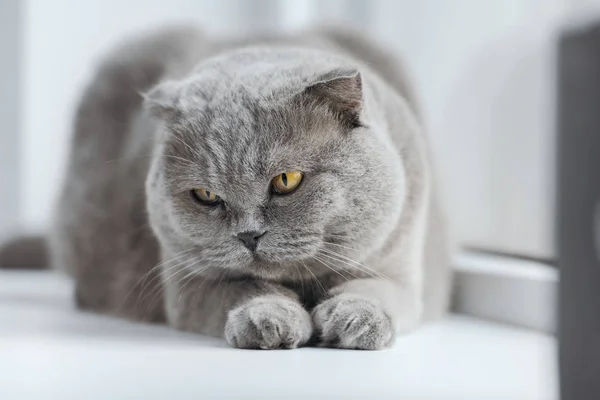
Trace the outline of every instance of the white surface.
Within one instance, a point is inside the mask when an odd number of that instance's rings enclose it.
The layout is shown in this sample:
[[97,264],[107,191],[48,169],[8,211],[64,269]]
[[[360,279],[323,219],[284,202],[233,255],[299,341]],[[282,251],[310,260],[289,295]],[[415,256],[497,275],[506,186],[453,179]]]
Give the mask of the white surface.
[[420,90],[425,108],[426,119],[436,152],[441,184],[450,209],[449,217],[459,238],[469,244],[520,254],[550,258],[554,253],[554,156],[555,38],[566,9],[566,0],[504,0],[490,1],[472,0],[450,1],[429,0],[411,1],[382,0],[376,3],[375,28],[382,39],[405,55]]
[[559,277],[558,268],[551,266],[540,261],[520,259],[515,257],[468,251],[459,252],[454,260],[454,264],[460,271],[472,273],[487,274],[500,277],[509,276],[519,279],[540,280],[558,283]]
[[511,324],[517,326],[535,329],[543,332],[552,333],[556,332],[557,316],[559,274],[558,269],[544,263],[497,255],[463,252],[455,260],[454,265],[456,266],[454,307],[461,313]]
[[77,312],[72,307],[70,299],[71,284],[60,277],[46,273],[16,273],[0,272],[0,399],[146,399],[275,398],[279,399],[368,398],[438,399],[443,400],[529,399],[550,400],[557,399],[555,353],[555,340],[548,336],[462,317],[453,316],[399,339],[394,349],[378,352],[349,351],[311,348],[285,351],[248,351],[229,348],[220,340],[178,332],[165,327],[134,324],[126,321]]

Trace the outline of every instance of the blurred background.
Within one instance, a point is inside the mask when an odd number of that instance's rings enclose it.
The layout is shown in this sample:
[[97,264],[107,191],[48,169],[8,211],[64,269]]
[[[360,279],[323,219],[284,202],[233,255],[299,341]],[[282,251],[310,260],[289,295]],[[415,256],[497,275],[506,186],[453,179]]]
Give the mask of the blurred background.
[[170,23],[194,22],[214,34],[234,34],[251,30],[297,30],[313,24],[348,24],[374,37],[405,60],[419,94],[429,134],[432,138],[454,229],[462,243],[468,246],[544,259],[553,259],[554,121],[554,62],[556,33],[569,15],[589,9],[591,1],[573,0],[419,0],[329,0],[254,0],[169,0],[134,0],[125,2],[113,0],[2,0],[0,22],[2,48],[8,62],[1,65],[2,89],[0,104],[2,131],[0,135],[2,182],[0,192],[0,233],[12,226],[40,231],[47,225],[64,170],[74,106],[99,57],[126,36]]
[[[257,31],[296,31],[317,24],[348,25],[374,38],[405,61],[420,100],[427,131],[432,143],[449,218],[456,238],[467,256],[458,259],[457,311],[553,335],[556,331],[558,276],[556,265],[561,265],[560,284],[565,286],[560,311],[576,319],[588,305],[597,319],[568,320],[570,341],[582,343],[584,329],[600,344],[600,298],[578,295],[598,291],[581,283],[594,282],[592,270],[600,280],[596,256],[589,256],[593,245],[589,202],[561,198],[560,193],[584,193],[597,201],[600,189],[594,189],[593,168],[585,160],[600,159],[600,149],[593,157],[585,139],[600,131],[600,118],[595,117],[600,97],[593,92],[581,94],[591,87],[600,90],[600,64],[588,60],[600,50],[600,33],[564,41],[563,32],[594,23],[600,16],[600,0],[218,0],[85,0],[0,0],[0,240],[16,231],[43,231],[48,226],[65,169],[74,108],[82,89],[91,77],[95,63],[107,50],[130,35],[169,24],[195,23],[214,35],[234,35]],[[568,348],[566,358],[572,361],[594,348]],[[577,218],[562,208],[586,212]],[[577,149],[568,138],[578,138]],[[575,221],[569,227],[562,220]]]

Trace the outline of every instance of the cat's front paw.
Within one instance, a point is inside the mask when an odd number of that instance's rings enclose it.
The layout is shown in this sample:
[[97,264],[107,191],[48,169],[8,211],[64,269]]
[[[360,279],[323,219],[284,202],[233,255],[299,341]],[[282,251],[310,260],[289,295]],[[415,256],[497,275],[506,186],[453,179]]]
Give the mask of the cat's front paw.
[[225,338],[231,346],[240,348],[263,349],[295,348],[304,344],[310,339],[312,332],[312,324],[308,312],[298,303],[290,299],[280,296],[262,296],[251,300],[230,311],[228,317],[225,328]]
[[325,301],[317,306],[312,313],[313,322],[316,330],[320,334],[321,345],[340,348],[374,350],[386,348],[391,346],[395,338],[394,326],[392,320],[377,301],[361,296],[350,294],[339,294]]

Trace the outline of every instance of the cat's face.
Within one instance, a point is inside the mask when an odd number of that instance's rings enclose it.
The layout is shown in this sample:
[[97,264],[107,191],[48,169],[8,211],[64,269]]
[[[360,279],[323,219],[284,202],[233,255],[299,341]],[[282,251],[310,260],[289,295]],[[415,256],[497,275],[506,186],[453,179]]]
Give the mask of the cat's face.
[[[296,96],[276,95],[260,100],[243,86],[199,79],[178,92],[179,104],[176,111],[165,118],[162,141],[147,183],[151,220],[163,246],[173,255],[187,250],[188,268],[221,268],[264,277],[293,277],[295,267],[302,265],[312,268],[316,265],[341,266],[346,256],[354,259],[380,245],[398,217],[403,193],[401,169],[370,127],[361,124],[362,92],[352,92],[350,85],[361,85],[360,75],[335,77]],[[340,104],[339,99],[322,98],[329,95],[318,90],[343,91],[334,96],[347,96],[348,104]]]

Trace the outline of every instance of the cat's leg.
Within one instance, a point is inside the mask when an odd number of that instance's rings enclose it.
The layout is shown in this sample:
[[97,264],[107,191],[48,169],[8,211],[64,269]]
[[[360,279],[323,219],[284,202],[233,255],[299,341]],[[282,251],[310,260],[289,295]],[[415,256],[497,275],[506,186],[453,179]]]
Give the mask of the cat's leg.
[[300,303],[297,293],[277,284],[257,280],[223,281],[197,278],[183,286],[166,285],[166,305],[169,322],[180,329],[216,336],[224,337],[231,346],[242,348],[268,349],[285,348],[295,348],[306,343],[312,335],[312,325],[310,316]]
[[390,347],[393,343],[397,333],[409,331],[417,327],[420,323],[422,311],[422,302],[419,289],[417,284],[401,284],[386,278],[354,279],[330,290],[330,296],[318,305],[312,312],[312,318],[323,345],[343,348],[376,350]]

